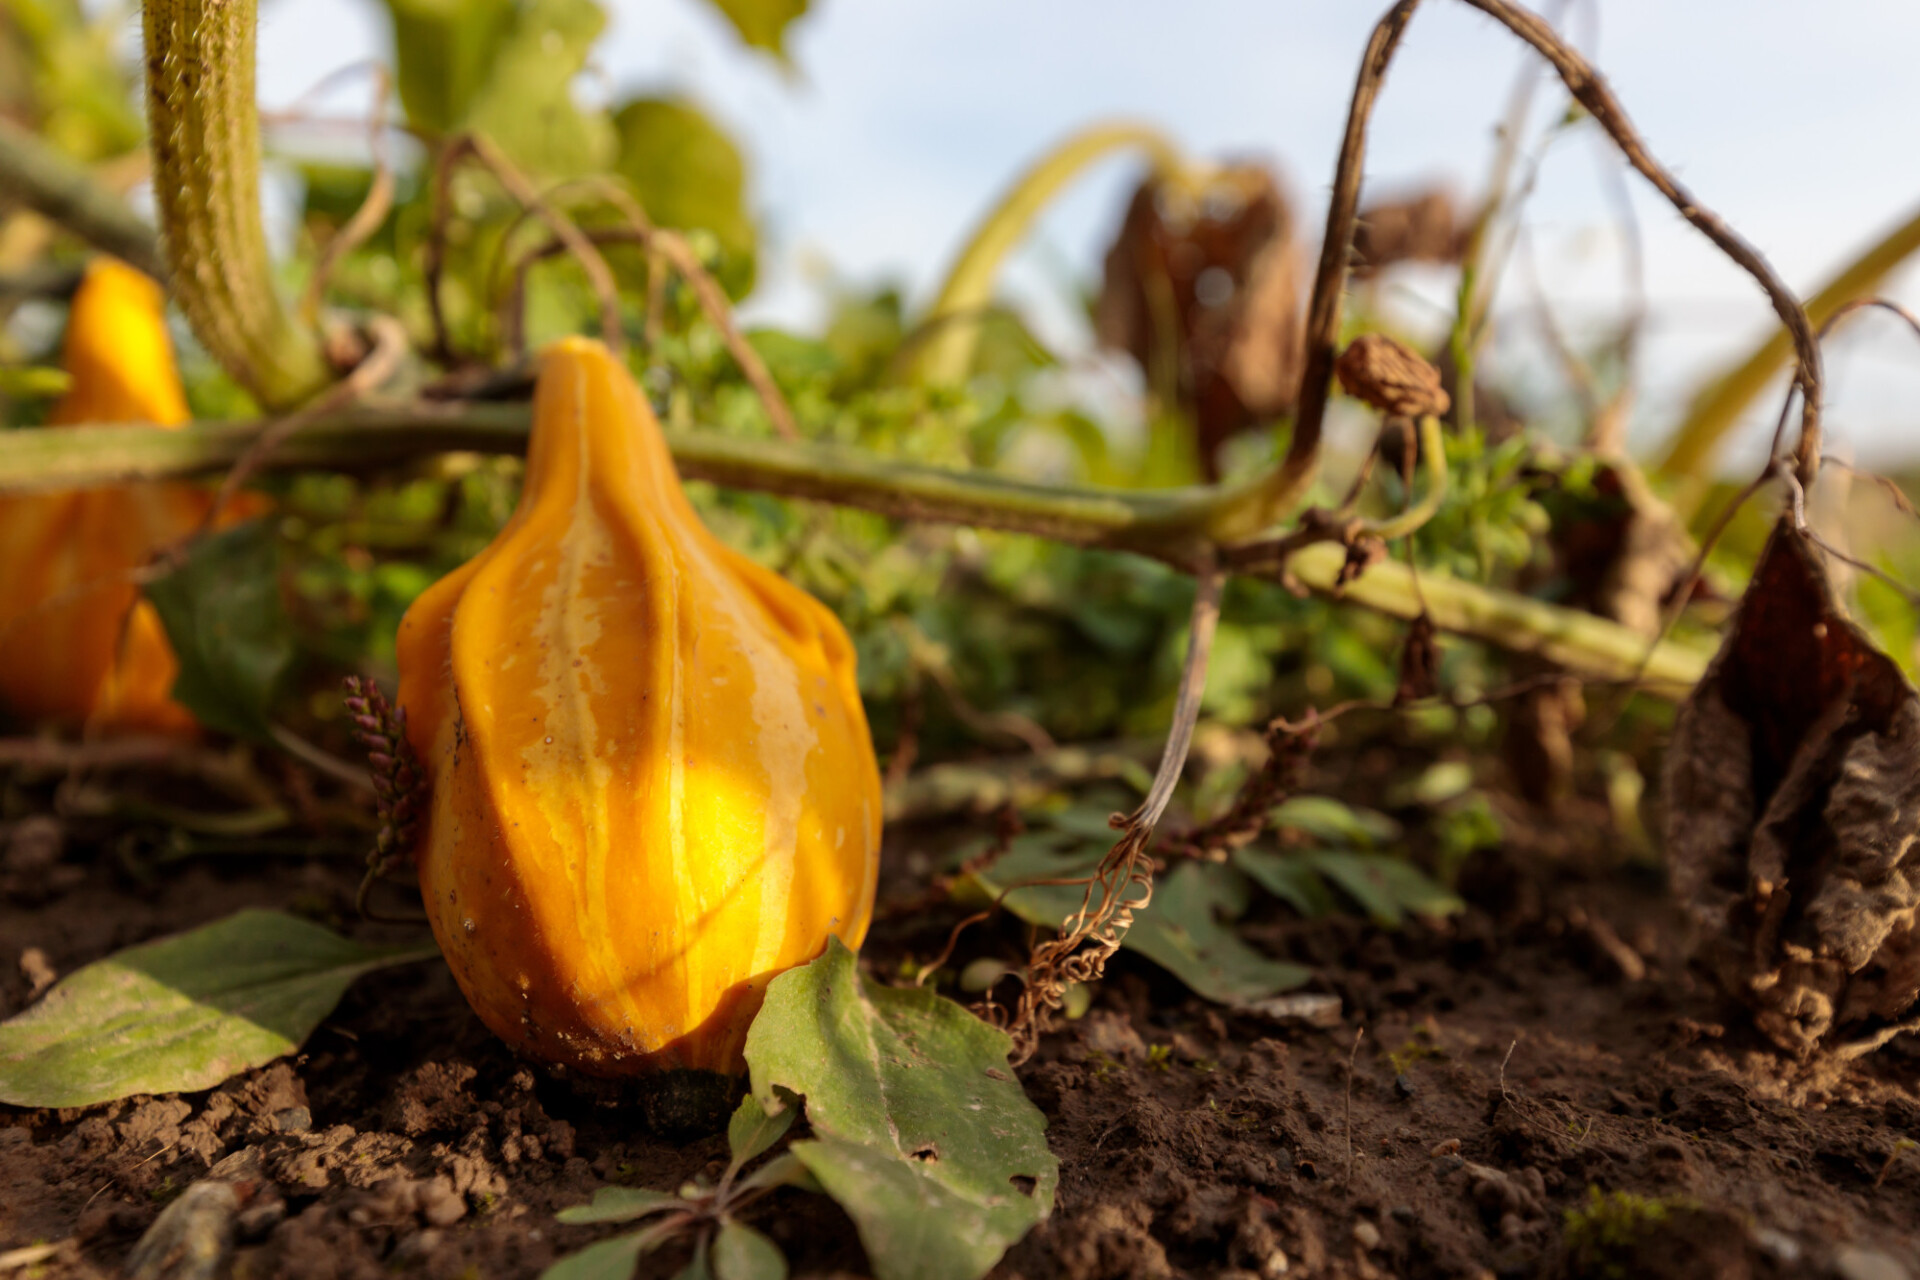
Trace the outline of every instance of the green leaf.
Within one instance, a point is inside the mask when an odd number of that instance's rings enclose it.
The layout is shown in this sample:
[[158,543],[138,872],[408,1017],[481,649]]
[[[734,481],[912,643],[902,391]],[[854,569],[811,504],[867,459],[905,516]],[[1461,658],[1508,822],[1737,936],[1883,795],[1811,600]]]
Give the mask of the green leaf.
[[677,1207],[683,1207],[686,1202],[674,1194],[639,1188],[611,1186],[597,1189],[590,1204],[562,1209],[555,1216],[558,1221],[571,1225],[629,1221]]
[[1276,826],[1294,829],[1326,841],[1360,847],[1372,847],[1392,842],[1401,835],[1400,825],[1387,815],[1371,810],[1352,807],[1330,797],[1308,795],[1289,798],[1274,809],[1271,816]]
[[755,1189],[787,1186],[822,1194],[823,1189],[808,1168],[789,1152],[775,1157],[738,1182],[737,1189],[742,1192]]
[[629,1280],[640,1257],[653,1250],[684,1229],[685,1222],[676,1220],[658,1224],[640,1231],[609,1238],[556,1261],[541,1273],[539,1280]]
[[765,1106],[775,1105],[776,1088],[802,1094],[814,1137],[790,1148],[854,1220],[878,1280],[976,1280],[1052,1208],[1059,1164],[1044,1142],[1045,1120],[1022,1091],[1007,1061],[1010,1038],[932,991],[883,987],[860,978],[853,953],[834,937],[822,958],[775,978],[746,1042],[754,1092]]
[[614,126],[603,111],[582,111],[573,99],[573,83],[584,67],[606,23],[605,13],[594,0],[534,0],[526,5],[499,48],[484,88],[473,99],[465,127],[488,136],[519,166],[536,175],[568,176],[605,170],[616,149]]
[[[1311,971],[1299,965],[1273,960],[1248,945],[1220,920],[1237,918],[1246,908],[1250,886],[1234,869],[1218,864],[1186,862],[1158,881],[1151,906],[1138,912],[1121,945],[1168,970],[1200,996],[1228,1006],[1246,1005],[1301,985],[1311,977]],[[1084,849],[1066,855],[1017,840],[1010,853],[973,878],[989,898],[1023,880],[1071,878],[1088,874],[1098,862],[1101,853]],[[1085,891],[1076,885],[1038,885],[1014,890],[1004,904],[1024,921],[1053,929],[1080,909]]]
[[196,541],[189,550],[184,564],[144,588],[159,614],[180,667],[171,694],[210,729],[260,741],[271,741],[269,713],[275,693],[294,656],[294,642],[280,595],[278,542],[268,521],[253,521]]
[[682,100],[637,99],[620,108],[613,120],[618,134],[617,172],[629,182],[654,221],[662,226],[684,230],[703,229],[714,235],[726,257],[717,274],[731,296],[740,297],[753,285],[756,232],[745,202],[745,166],[738,148],[725,132],[696,107]]
[[454,133],[465,120],[472,101],[486,83],[504,41],[513,28],[516,6],[513,0],[385,0],[393,24],[397,87],[409,123],[434,135]]
[[799,1110],[791,1099],[785,1099],[783,1109],[770,1115],[755,1095],[749,1093],[742,1100],[729,1122],[728,1137],[733,1166],[736,1170],[767,1150],[787,1132]]
[[703,1237],[696,1242],[693,1255],[686,1266],[677,1275],[675,1280],[716,1280],[710,1264],[709,1249],[707,1239]]
[[1124,945],[1159,964],[1204,998],[1229,1006],[1246,1005],[1304,984],[1313,976],[1309,968],[1269,958],[1248,945],[1221,920],[1237,918],[1246,908],[1248,891],[1245,878],[1222,864],[1186,862],[1159,881],[1151,907],[1138,915]]
[[788,25],[807,11],[807,0],[711,0],[712,4],[733,26],[744,43],[751,47],[766,50],[785,60],[784,35]]
[[384,948],[358,944],[302,919],[274,911],[249,909],[193,931],[131,948],[86,966],[56,984],[43,1000],[0,1026],[0,1102],[29,1107],[79,1107],[140,1093],[156,1094],[202,1090],[297,1049],[357,976],[376,969],[437,955],[434,947]]
[[1407,860],[1391,855],[1317,851],[1307,854],[1313,866],[1357,902],[1378,924],[1398,927],[1407,912],[1436,918],[1464,910],[1464,903]]
[[729,1221],[723,1223],[714,1241],[711,1252],[712,1269],[716,1280],[786,1280],[788,1269],[786,1259],[778,1247],[762,1233],[737,1222]]
[[1246,847],[1233,852],[1233,864],[1268,892],[1292,906],[1305,918],[1318,918],[1334,913],[1338,905],[1332,892],[1303,855],[1253,847]]
[[50,399],[64,395],[72,385],[72,375],[55,366],[0,366],[0,398],[19,400]]

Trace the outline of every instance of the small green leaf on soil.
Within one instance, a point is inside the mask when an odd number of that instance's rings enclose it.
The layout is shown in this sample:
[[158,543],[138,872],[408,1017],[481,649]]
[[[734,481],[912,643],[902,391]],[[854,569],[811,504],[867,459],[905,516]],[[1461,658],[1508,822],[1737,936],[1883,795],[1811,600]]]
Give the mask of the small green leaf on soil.
[[686,1202],[674,1194],[640,1188],[611,1186],[598,1189],[589,1204],[560,1210],[556,1215],[558,1221],[571,1225],[630,1221],[672,1208],[684,1206]]
[[609,1238],[556,1261],[541,1273],[539,1280],[629,1280],[640,1257],[658,1247],[683,1228],[683,1221],[671,1221],[658,1224],[643,1230]]
[[1373,847],[1390,843],[1398,839],[1401,833],[1400,825],[1387,815],[1371,810],[1356,808],[1327,796],[1308,795],[1289,798],[1272,810],[1271,819],[1275,826],[1293,829],[1328,842],[1361,847]]
[[976,1280],[1052,1209],[1059,1163],[1046,1146],[1044,1116],[1028,1101],[1007,1061],[1009,1037],[933,991],[882,987],[860,977],[853,953],[831,938],[825,956],[774,979],[745,1046],[755,1095],[771,1107],[780,1088],[803,1095],[814,1137],[790,1148],[854,1220],[878,1280]]
[[1436,918],[1464,911],[1464,903],[1407,860],[1391,855],[1317,851],[1305,855],[1313,867],[1356,901],[1377,923],[1391,927],[1400,925],[1407,913]]
[[737,1222],[730,1221],[723,1224],[716,1237],[709,1256],[715,1280],[786,1280],[788,1269],[785,1257],[774,1243],[760,1232]]
[[210,729],[259,741],[271,740],[269,712],[275,693],[294,656],[294,643],[280,594],[278,542],[269,523],[256,520],[196,541],[182,566],[144,588],[160,616],[180,666],[171,694]]
[[790,1128],[798,1110],[789,1098],[782,1109],[770,1115],[755,1095],[747,1094],[742,1100],[729,1122],[728,1139],[733,1165],[737,1169],[772,1147]]
[[0,1102],[29,1107],[80,1107],[136,1094],[158,1094],[209,1089],[237,1074],[294,1051],[333,1008],[352,980],[371,970],[436,956],[434,947],[384,948],[358,944],[302,919],[273,911],[249,909],[196,930],[134,947],[81,968],[54,986],[43,1000],[0,1026]]
[[[1244,942],[1221,919],[1235,919],[1246,910],[1250,888],[1245,878],[1228,866],[1184,863],[1160,881],[1150,907],[1137,913],[1122,945],[1162,966],[1202,997],[1229,1006],[1247,1005],[1304,984],[1313,975],[1305,967],[1268,958]],[[1088,874],[1100,859],[1098,850],[1061,854],[1017,840],[1012,851],[974,879],[991,899],[1012,884],[1031,879],[1057,879]],[[1010,892],[1004,905],[1028,923],[1055,928],[1081,908],[1085,889],[1075,885],[1035,885]]]

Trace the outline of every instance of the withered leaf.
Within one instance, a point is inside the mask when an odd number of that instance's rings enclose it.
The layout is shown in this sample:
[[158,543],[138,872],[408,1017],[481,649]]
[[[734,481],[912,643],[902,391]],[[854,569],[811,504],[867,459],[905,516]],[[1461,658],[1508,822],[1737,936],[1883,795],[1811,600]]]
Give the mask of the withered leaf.
[[1171,192],[1151,178],[1133,192],[1120,231],[1105,257],[1103,286],[1095,308],[1095,330],[1102,345],[1132,354],[1156,392],[1169,398],[1195,421],[1199,457],[1213,479],[1218,445],[1233,434],[1289,411],[1296,397],[1302,362],[1302,265],[1293,212],[1272,173],[1255,165],[1223,167],[1199,196]]
[[1446,190],[1437,188],[1375,203],[1359,211],[1354,232],[1352,259],[1354,274],[1362,277],[1401,261],[1451,263],[1460,261],[1472,223],[1460,220],[1453,197]]
[[1702,930],[1702,956],[1726,990],[1753,1010],[1756,1025],[1775,1043],[1799,1055],[1864,1053],[1906,1027],[1920,996],[1920,859],[1912,852],[1920,830],[1920,700],[1895,664],[1842,614],[1816,547],[1784,518],[1770,539],[1721,650],[1679,716],[1666,762],[1667,846],[1675,888]]

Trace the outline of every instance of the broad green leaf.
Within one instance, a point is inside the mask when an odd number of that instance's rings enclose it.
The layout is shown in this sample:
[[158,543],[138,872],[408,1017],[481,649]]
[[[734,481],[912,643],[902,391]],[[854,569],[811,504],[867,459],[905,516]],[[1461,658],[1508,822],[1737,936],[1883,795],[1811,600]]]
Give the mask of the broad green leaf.
[[1270,818],[1276,826],[1294,829],[1326,841],[1360,847],[1371,847],[1392,842],[1401,835],[1400,825],[1391,818],[1375,811],[1353,807],[1327,796],[1305,795],[1289,798],[1274,809]]
[[[1300,985],[1312,976],[1305,967],[1265,957],[1238,937],[1220,918],[1237,918],[1247,907],[1249,888],[1244,878],[1226,865],[1187,862],[1159,880],[1150,906],[1137,914],[1121,945],[1168,970],[1197,994],[1227,1006],[1248,1004]],[[1100,853],[1084,850],[1064,855],[1035,844],[1016,842],[1010,853],[973,878],[990,898],[1020,881],[1084,876],[1098,863]],[[1085,890],[1076,885],[1036,885],[1015,890],[1006,897],[1006,907],[1031,924],[1055,928],[1081,908]]]
[[1256,847],[1246,847],[1233,852],[1233,864],[1268,892],[1290,905],[1303,916],[1312,919],[1329,915],[1337,909],[1335,897],[1323,879],[1299,852],[1282,852]]
[[723,1224],[716,1236],[710,1254],[711,1267],[716,1280],[786,1280],[788,1269],[785,1257],[777,1246],[763,1234],[738,1222],[728,1221]]
[[710,0],[714,7],[733,25],[743,42],[750,46],[768,51],[785,60],[784,35],[788,25],[807,11],[807,0]]
[[629,1280],[640,1257],[652,1251],[684,1228],[684,1222],[672,1221],[654,1225],[643,1230],[609,1238],[558,1260],[541,1273],[539,1280]]
[[210,729],[263,742],[271,739],[269,712],[275,693],[294,656],[294,643],[279,591],[279,546],[269,522],[253,521],[194,542],[183,565],[145,587],[146,595],[159,614],[180,667],[171,694]]
[[514,27],[515,0],[384,0],[394,27],[394,53],[398,91],[409,122],[435,136],[453,133],[462,125],[473,101],[487,81],[505,39]]
[[684,1206],[686,1202],[674,1194],[640,1188],[610,1186],[597,1189],[590,1204],[562,1209],[555,1216],[561,1222],[574,1225],[607,1222],[621,1222],[633,1220],[670,1209]]
[[1437,917],[1464,910],[1464,903],[1407,860],[1391,855],[1316,851],[1306,855],[1314,867],[1355,900],[1377,922],[1391,927],[1401,924],[1406,913]]
[[681,100],[637,99],[620,108],[613,121],[618,134],[617,172],[628,181],[655,222],[668,228],[705,230],[713,235],[726,257],[717,274],[731,296],[743,296],[753,285],[756,232],[745,202],[745,166],[738,148],[725,132],[695,106]]
[[1301,965],[1270,959],[1247,944],[1221,920],[1237,918],[1246,909],[1248,889],[1244,877],[1222,864],[1187,862],[1159,880],[1150,909],[1138,915],[1124,945],[1165,968],[1201,997],[1229,1006],[1246,1005],[1306,983],[1313,973]]
[[788,1099],[783,1109],[770,1115],[755,1095],[749,1093],[742,1100],[729,1122],[728,1137],[733,1167],[737,1169],[767,1150],[782,1137],[791,1126],[799,1109]]
[[79,1107],[140,1093],[159,1094],[211,1088],[238,1073],[294,1051],[330,1011],[355,977],[376,969],[437,955],[434,947],[384,948],[358,944],[302,919],[274,911],[248,909],[199,929],[128,949],[84,967],[59,982],[40,1002],[0,1026],[0,1102],[29,1107]]
[[822,958],[774,978],[745,1046],[754,1092],[765,1106],[776,1105],[776,1088],[802,1095],[814,1137],[790,1147],[855,1221],[878,1280],[976,1280],[1052,1208],[1059,1164],[1045,1144],[1043,1116],[1025,1096],[1008,1063],[1009,1037],[931,990],[886,988],[860,978],[853,953],[834,938]]
[[473,99],[465,126],[494,140],[511,159],[532,174],[566,176],[605,170],[615,151],[614,127],[603,111],[583,111],[573,100],[573,82],[583,69],[606,22],[605,13],[594,0],[530,0],[500,45],[484,88]]

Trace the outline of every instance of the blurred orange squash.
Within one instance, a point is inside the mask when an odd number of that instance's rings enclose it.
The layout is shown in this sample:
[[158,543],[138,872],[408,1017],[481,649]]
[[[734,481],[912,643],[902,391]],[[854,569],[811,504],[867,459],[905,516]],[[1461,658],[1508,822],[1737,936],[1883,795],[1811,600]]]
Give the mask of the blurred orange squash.
[[[178,667],[155,609],[141,598],[130,572],[196,528],[207,515],[213,496],[200,486],[170,481],[0,498],[0,705],[25,720],[86,724],[89,728],[184,733],[196,728],[192,716],[168,695]],[[98,259],[91,265],[72,302],[62,356],[72,385],[50,414],[49,425],[142,421],[169,430],[186,423],[189,414],[164,321],[164,297],[156,281],[114,259]]]

